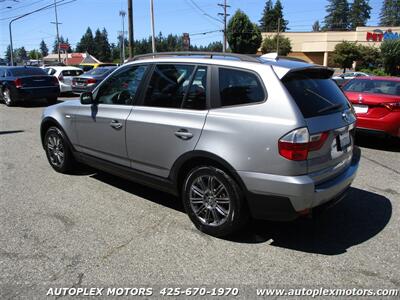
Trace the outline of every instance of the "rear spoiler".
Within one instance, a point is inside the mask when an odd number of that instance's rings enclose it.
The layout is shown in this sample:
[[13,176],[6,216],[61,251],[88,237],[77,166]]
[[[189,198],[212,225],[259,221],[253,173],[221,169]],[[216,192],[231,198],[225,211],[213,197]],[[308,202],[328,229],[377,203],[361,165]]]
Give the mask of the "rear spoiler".
[[288,75],[288,74],[299,73],[308,73],[317,74],[317,73],[321,75],[321,78],[327,78],[325,79],[331,78],[334,73],[334,69],[325,67],[324,66],[314,65],[309,64],[309,65],[296,68],[288,68],[282,67],[278,65],[272,65],[273,69],[278,77],[282,79]]

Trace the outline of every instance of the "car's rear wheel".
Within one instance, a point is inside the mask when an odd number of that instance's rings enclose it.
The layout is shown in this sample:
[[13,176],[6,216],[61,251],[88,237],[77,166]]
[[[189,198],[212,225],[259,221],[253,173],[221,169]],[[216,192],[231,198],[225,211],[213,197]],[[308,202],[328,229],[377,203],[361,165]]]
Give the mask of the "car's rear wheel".
[[15,105],[15,99],[14,99],[10,90],[11,89],[5,88],[3,92],[3,98],[6,105],[10,107],[11,106]]
[[230,235],[239,229],[246,223],[248,216],[242,191],[236,182],[224,170],[211,166],[203,166],[196,168],[189,172],[184,183],[182,194],[184,206],[191,220],[199,230],[208,234],[220,237]]
[[75,165],[75,161],[65,135],[63,131],[56,127],[50,127],[47,131],[44,138],[44,144],[46,152],[47,157],[50,164],[55,171],[62,173],[67,173],[73,170]]

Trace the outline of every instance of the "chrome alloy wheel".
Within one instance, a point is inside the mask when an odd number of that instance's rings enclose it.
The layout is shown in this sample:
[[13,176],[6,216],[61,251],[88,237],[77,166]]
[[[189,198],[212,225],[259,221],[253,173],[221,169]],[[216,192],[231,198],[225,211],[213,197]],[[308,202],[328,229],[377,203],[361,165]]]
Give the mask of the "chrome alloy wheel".
[[62,140],[60,136],[56,134],[52,134],[48,136],[47,143],[47,149],[49,156],[51,164],[58,167],[62,167],[62,166],[64,162],[64,154],[65,154]]
[[3,97],[6,104],[6,105],[10,105],[12,101],[11,98],[10,92],[9,89],[5,89],[3,93]]
[[211,226],[218,226],[225,223],[230,213],[231,205],[231,201],[226,186],[214,176],[210,175],[203,175],[194,180],[190,188],[189,198],[191,207],[196,216],[203,224]]

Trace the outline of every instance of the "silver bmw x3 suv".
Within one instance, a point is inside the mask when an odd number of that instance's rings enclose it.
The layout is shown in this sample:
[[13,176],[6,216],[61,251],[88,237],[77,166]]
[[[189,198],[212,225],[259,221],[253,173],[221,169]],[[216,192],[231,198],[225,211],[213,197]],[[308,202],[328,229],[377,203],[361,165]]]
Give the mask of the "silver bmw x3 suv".
[[354,145],[353,133],[356,119],[351,106],[342,92],[331,78],[333,71],[324,67],[287,59],[215,53],[161,53],[141,56],[115,70],[91,93],[83,93],[79,100],[68,101],[45,108],[41,125],[41,140],[51,166],[58,172],[69,173],[82,163],[175,195],[180,197],[191,220],[199,230],[215,236],[228,235],[239,229],[250,218],[277,220],[292,220],[301,215],[309,214],[312,209],[322,205],[327,206],[343,198],[356,174],[361,153]]

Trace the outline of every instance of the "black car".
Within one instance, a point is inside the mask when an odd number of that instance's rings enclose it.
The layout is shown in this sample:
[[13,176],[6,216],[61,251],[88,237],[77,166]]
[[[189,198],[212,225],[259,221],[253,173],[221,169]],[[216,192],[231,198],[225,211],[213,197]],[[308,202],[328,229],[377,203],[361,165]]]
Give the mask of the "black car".
[[118,67],[114,66],[108,66],[106,67],[99,67],[91,70],[77,77],[74,77],[72,81],[72,91],[75,93],[80,93],[92,91],[99,83],[103,80],[112,72]]
[[13,106],[19,102],[46,98],[49,104],[53,104],[57,102],[57,98],[60,92],[58,79],[53,76],[47,75],[43,69],[36,67],[23,67],[0,67],[0,98],[4,101],[7,106]]

